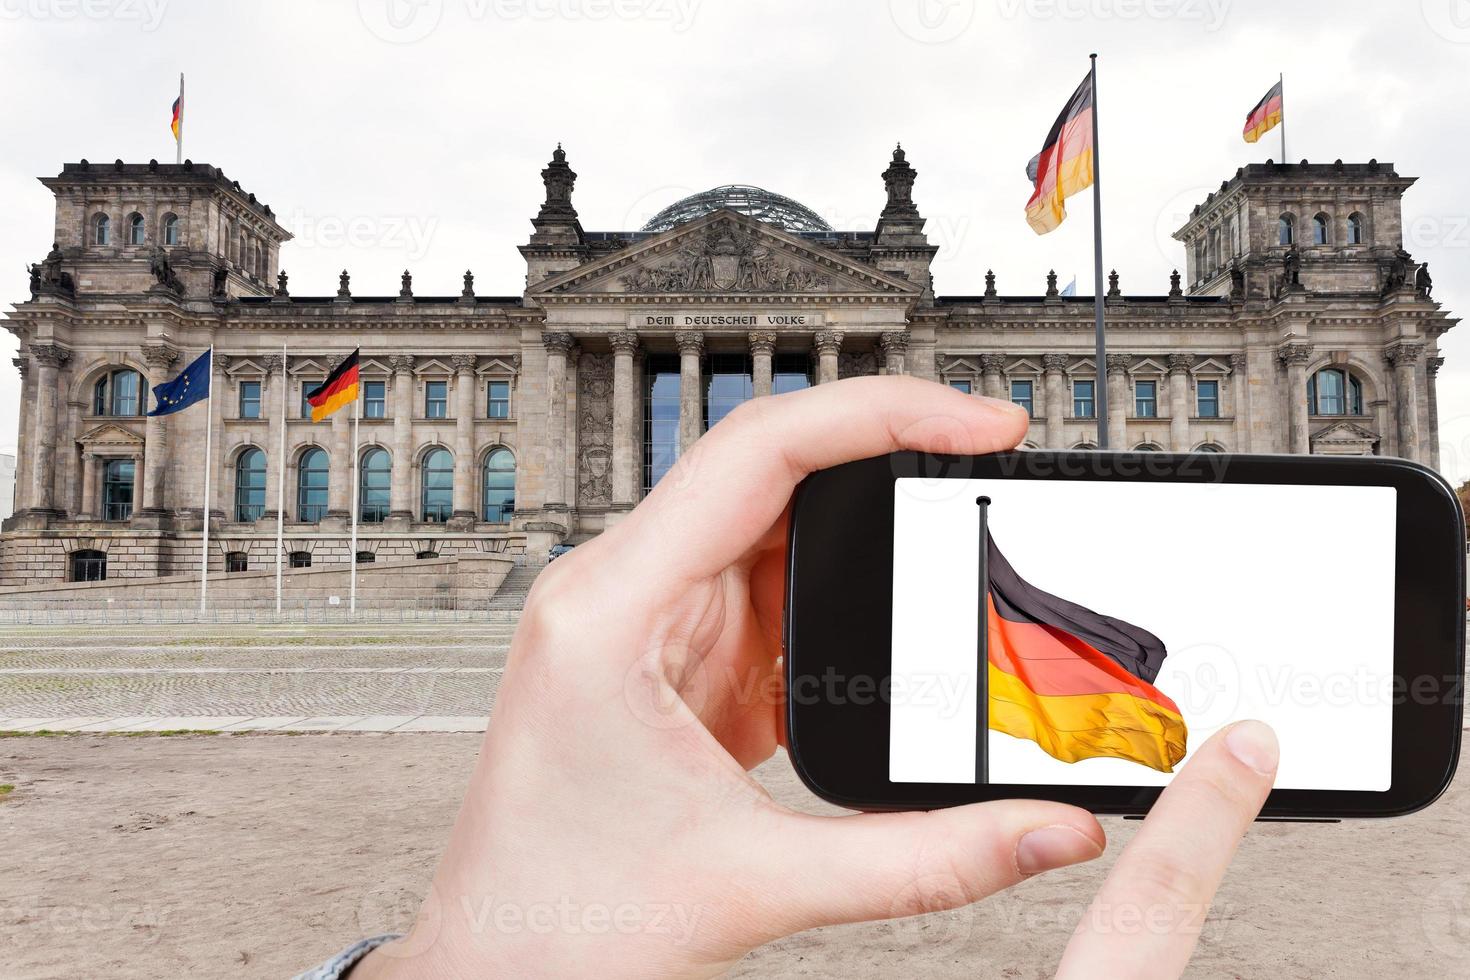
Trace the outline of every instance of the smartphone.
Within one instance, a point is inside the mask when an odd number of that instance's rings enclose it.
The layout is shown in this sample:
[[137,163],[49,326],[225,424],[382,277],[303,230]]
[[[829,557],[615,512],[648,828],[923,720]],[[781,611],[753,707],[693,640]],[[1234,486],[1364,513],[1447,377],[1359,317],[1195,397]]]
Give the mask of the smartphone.
[[862,810],[923,809],[1016,796],[1063,801],[1105,814],[1143,815],[1195,747],[1235,720],[1257,717],[1275,727],[1282,761],[1262,818],[1299,820],[1402,815],[1428,805],[1445,790],[1456,768],[1463,720],[1466,533],[1458,498],[1441,476],[1423,466],[1391,458],[1022,451],[975,457],[900,453],[817,471],[798,487],[790,520],[784,627],[788,744],[795,769],[814,792],[834,804]]

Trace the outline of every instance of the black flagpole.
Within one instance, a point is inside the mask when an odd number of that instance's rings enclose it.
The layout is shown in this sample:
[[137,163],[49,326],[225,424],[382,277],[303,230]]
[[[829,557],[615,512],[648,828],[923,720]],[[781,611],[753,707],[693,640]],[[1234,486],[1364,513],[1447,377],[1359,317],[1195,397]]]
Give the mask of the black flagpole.
[[1094,254],[1095,264],[1094,292],[1095,342],[1095,411],[1098,435],[1097,449],[1109,450],[1108,401],[1106,361],[1102,244],[1100,210],[1100,153],[1096,63],[1097,54],[1090,54],[1090,72],[1092,103],[1092,152],[1094,219]]
[[977,719],[975,753],[975,781],[977,785],[988,784],[988,587],[989,583],[988,564],[988,510],[991,500],[988,496],[978,496],[975,501],[979,509],[978,534],[978,587],[977,674]]

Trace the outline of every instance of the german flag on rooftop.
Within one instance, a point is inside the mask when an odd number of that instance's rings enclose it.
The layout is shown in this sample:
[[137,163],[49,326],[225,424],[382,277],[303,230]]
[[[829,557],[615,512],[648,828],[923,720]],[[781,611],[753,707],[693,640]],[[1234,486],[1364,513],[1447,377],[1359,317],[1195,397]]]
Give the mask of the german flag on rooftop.
[[1281,81],[1277,82],[1249,113],[1243,129],[1244,142],[1254,143],[1263,135],[1281,122],[1283,114],[1283,90]]
[[1058,227],[1066,215],[1064,204],[1066,198],[1090,186],[1093,181],[1093,90],[1090,72],[1071,96],[1046,137],[1042,150],[1027,163],[1027,175],[1033,184],[1033,193],[1026,206],[1027,221],[1038,234],[1044,234]]
[[312,422],[317,422],[327,417],[340,408],[357,400],[359,384],[359,348],[341,362],[321,385],[307,393],[306,399],[311,407]]

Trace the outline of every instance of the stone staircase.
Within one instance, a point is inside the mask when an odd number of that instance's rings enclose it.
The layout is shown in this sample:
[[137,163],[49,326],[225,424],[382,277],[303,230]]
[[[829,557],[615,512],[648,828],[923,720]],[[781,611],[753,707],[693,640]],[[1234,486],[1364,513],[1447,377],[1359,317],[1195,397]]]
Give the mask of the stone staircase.
[[536,577],[545,566],[541,564],[517,564],[502,583],[488,605],[489,611],[512,611],[519,612],[523,607],[530,589]]

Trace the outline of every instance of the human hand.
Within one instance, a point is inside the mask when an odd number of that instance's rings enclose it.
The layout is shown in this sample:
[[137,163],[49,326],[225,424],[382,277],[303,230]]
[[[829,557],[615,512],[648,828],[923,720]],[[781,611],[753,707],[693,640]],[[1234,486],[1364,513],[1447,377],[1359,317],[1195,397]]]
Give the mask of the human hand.
[[[623,522],[552,564],[538,577],[515,636],[495,708],[461,812],[419,918],[407,938],[377,949],[353,971],[353,978],[474,975],[686,977],[718,974],[756,945],[819,925],[904,916],[967,904],[1037,873],[1097,857],[1106,840],[1094,817],[1079,808],[1043,801],[1001,801],[931,812],[818,817],[795,813],[777,804],[746,771],[770,756],[783,739],[780,634],[788,503],[798,481],[814,470],[899,450],[979,454],[1014,447],[1026,432],[1026,414],[1010,405],[908,377],[850,380],[745,404],[708,432]],[[1153,885],[1167,902],[1212,889],[1229,854],[1212,848],[1194,878],[1166,877],[1160,848],[1181,815],[1194,820],[1206,787],[1239,775],[1212,740],[1197,753],[1210,767],[1197,779],[1193,761],[1165,797],[1197,803],[1160,804],[1165,830],[1139,834],[1143,857],[1119,864],[1136,872],[1108,886],[1126,898]],[[1241,778],[1218,843],[1250,821],[1270,780]],[[1066,964],[1124,955],[1079,933]]]

